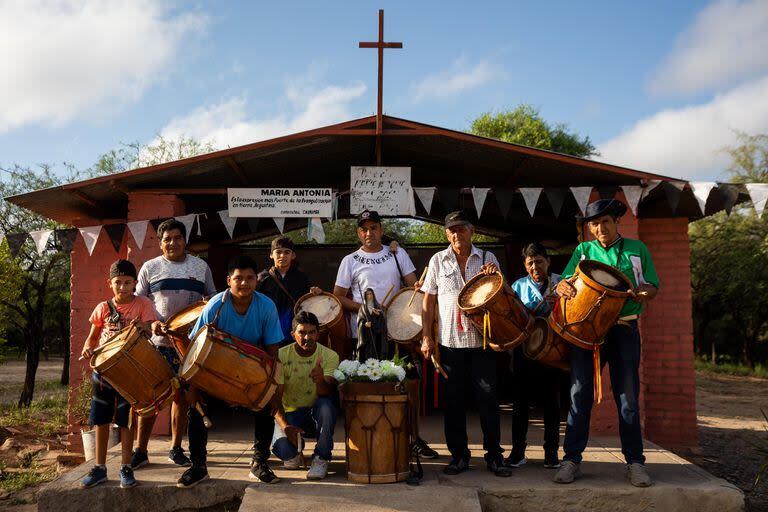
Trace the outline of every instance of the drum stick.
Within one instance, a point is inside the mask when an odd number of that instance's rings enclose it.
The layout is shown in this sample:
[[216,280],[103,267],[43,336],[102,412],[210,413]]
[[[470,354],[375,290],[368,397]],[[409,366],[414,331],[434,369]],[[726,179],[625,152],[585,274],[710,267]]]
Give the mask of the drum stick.
[[386,304],[387,299],[392,291],[394,287],[394,285],[392,285],[389,289],[384,298],[380,303],[382,307],[383,306]]
[[204,426],[208,429],[210,429],[213,425],[211,421],[207,416],[203,408],[201,403],[197,400],[195,403],[195,408],[197,411],[202,417],[203,422]]
[[[425,267],[419,280],[419,282],[423,283],[423,281],[426,276],[429,267]],[[417,291],[414,287],[414,290],[410,299],[406,307],[410,307],[417,293]]]
[[444,378],[448,379],[448,375],[447,374],[435,357],[434,354],[430,356],[432,362],[435,368]]

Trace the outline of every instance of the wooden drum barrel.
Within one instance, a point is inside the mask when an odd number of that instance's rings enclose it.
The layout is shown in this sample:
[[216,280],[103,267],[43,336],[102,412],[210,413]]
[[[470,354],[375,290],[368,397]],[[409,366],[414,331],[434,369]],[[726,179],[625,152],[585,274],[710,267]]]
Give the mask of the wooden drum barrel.
[[107,380],[112,387],[129,402],[131,406],[140,416],[147,417],[155,415],[174,395],[174,387],[178,382],[171,367],[165,359],[154,347],[142,330],[134,323],[124,329],[108,340],[95,351],[90,361],[91,367]]
[[177,352],[179,357],[183,359],[187,352],[191,343],[188,336],[201,314],[207,302],[208,301],[199,301],[184,308],[168,318],[165,324],[168,330],[167,334]]
[[549,325],[555,333],[576,346],[591,350],[602,343],[605,336],[617,320],[626,300],[631,296],[632,284],[629,279],[615,268],[593,260],[583,260],[577,266],[573,277],[569,279],[576,289],[576,296],[568,299],[560,297],[548,319]]
[[407,479],[409,472],[410,434],[408,395],[401,384],[390,382],[379,383],[359,382],[346,382],[340,388],[344,410],[347,471],[348,481],[367,484],[400,482]]
[[564,371],[570,371],[570,345],[562,338],[554,334],[544,318],[536,318],[532,332],[529,338],[523,343],[523,353],[529,358],[542,364],[560,369]]
[[492,349],[499,351],[509,350],[523,343],[529,336],[533,327],[534,319],[519,299],[511,292],[506,290],[504,278],[499,271],[489,275],[478,274],[473,277],[465,284],[458,297],[458,306],[470,319],[475,328],[482,334],[484,329],[490,331],[488,342]]

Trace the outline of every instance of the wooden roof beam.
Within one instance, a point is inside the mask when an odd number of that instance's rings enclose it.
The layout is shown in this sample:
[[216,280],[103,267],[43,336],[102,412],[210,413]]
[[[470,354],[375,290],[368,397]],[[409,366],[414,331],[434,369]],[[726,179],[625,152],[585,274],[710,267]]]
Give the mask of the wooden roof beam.
[[242,185],[247,187],[250,186],[249,181],[240,167],[237,163],[232,156],[228,156],[224,159],[230,168],[235,174],[239,179]]

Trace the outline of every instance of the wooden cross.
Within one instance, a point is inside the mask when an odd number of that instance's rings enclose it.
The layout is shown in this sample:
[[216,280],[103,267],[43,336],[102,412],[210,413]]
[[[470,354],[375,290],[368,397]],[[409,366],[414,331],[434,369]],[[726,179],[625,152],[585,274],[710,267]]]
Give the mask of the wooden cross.
[[383,116],[382,112],[383,108],[383,50],[386,48],[403,48],[402,42],[384,42],[384,11],[379,9],[379,18],[378,41],[372,42],[359,42],[359,48],[376,48],[378,51],[378,89],[377,106],[376,129],[377,142],[376,144],[377,164],[381,166],[381,135],[383,131]]

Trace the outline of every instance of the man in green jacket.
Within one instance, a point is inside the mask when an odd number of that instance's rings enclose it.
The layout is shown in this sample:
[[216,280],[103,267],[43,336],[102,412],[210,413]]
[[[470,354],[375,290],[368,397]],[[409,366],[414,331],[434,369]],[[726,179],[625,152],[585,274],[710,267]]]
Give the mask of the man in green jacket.
[[[588,205],[584,216],[577,219],[586,226],[595,239],[578,245],[562,275],[563,279],[557,286],[558,294],[566,299],[575,296],[576,290],[568,279],[572,277],[579,262],[586,259],[600,262],[616,268],[632,282],[634,298],[628,299],[620,313],[619,321],[610,329],[601,348],[601,361],[609,365],[611,385],[619,416],[619,430],[622,448],[627,464],[627,476],[633,486],[644,487],[651,485],[651,480],[645,468],[640,420],[639,393],[640,338],[637,320],[644,307],[644,303],[656,296],[660,284],[648,249],[641,241],[622,237],[618,231],[619,219],[626,211],[626,207],[621,201],[610,199],[596,201]],[[563,447],[565,454],[562,465],[554,477],[556,483],[570,483],[581,474],[579,466],[588,441],[590,418],[594,397],[593,381],[594,372],[592,351],[573,346],[571,353],[571,401]]]

